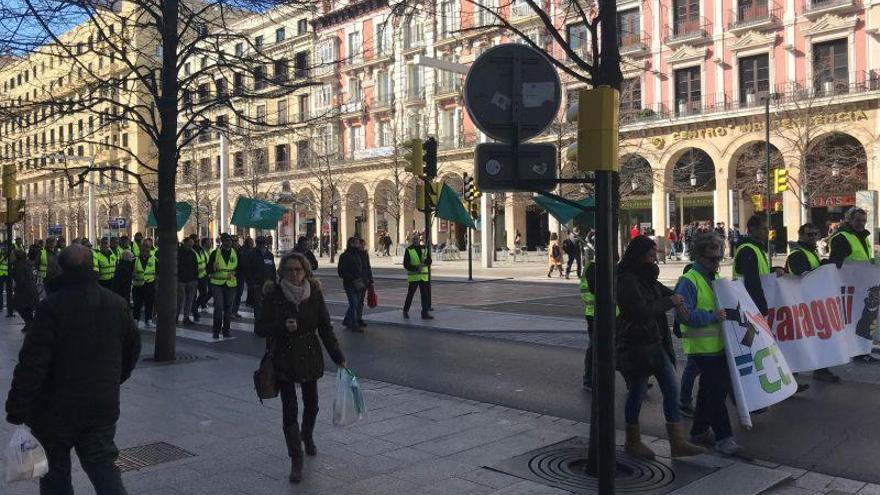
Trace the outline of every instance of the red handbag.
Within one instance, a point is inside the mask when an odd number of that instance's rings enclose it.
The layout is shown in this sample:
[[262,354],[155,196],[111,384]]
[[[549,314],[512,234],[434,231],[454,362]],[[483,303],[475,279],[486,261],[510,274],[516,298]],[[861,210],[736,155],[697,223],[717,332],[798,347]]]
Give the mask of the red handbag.
[[368,286],[367,301],[367,306],[370,308],[374,308],[378,306],[378,298],[377,294],[374,289],[374,285],[372,283]]

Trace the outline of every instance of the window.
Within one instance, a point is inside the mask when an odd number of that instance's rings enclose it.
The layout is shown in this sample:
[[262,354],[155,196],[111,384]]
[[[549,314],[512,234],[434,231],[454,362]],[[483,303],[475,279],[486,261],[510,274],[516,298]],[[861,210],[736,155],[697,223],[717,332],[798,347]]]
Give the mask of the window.
[[302,35],[308,32],[308,20],[304,18],[300,19],[297,23],[297,31],[298,35]]
[[206,83],[199,85],[198,90],[198,94],[199,102],[202,103],[206,102],[210,97],[210,92],[209,85]]
[[216,119],[216,127],[219,129],[224,129],[228,127],[228,119],[226,115],[218,115]]
[[376,47],[375,51],[377,56],[384,56],[389,50],[391,45],[390,40],[390,33],[387,21],[385,22],[377,23],[376,28]]
[[393,137],[392,129],[393,123],[390,121],[379,121],[378,138],[378,147],[384,147],[393,146]]
[[700,66],[675,70],[675,91],[677,107],[676,112],[677,115],[686,115],[700,112],[701,98],[701,83]]
[[218,97],[223,97],[227,96],[227,92],[226,83],[225,79],[216,79],[215,84],[216,90]]
[[264,39],[263,36],[256,36],[254,40],[254,45],[256,49],[257,50],[261,50],[263,46]]
[[288,63],[287,59],[281,59],[274,62],[273,72],[276,83],[282,83],[288,80]]
[[277,120],[278,124],[287,124],[288,120],[287,101],[288,100],[282,99],[277,101]]
[[349,130],[349,142],[350,158],[354,158],[354,153],[363,149],[363,129],[362,125],[357,127],[351,127]]
[[275,150],[275,171],[287,171],[289,168],[289,153],[287,144],[283,144],[281,145],[276,145]]
[[353,102],[357,102],[361,101],[361,82],[359,78],[353,77],[348,80],[348,101]]
[[586,26],[583,22],[578,24],[568,25],[566,28],[566,36],[568,43],[572,50],[582,58],[588,57],[591,52],[591,49],[589,41],[589,34]]
[[631,47],[637,45],[641,42],[640,13],[638,8],[623,10],[618,13],[618,45],[621,47]]
[[408,92],[412,97],[421,98],[423,92],[422,77],[422,72],[421,67],[414,65],[409,65],[407,69]]
[[191,67],[189,62],[186,62],[184,65],[184,73],[187,77],[188,76],[191,74]]
[[348,34],[348,63],[359,63],[362,59],[362,51],[361,32],[353,32]]
[[127,133],[123,133],[121,136],[121,139],[122,147],[127,148],[128,148],[129,144],[129,140],[128,135]]
[[281,28],[276,29],[275,36],[275,43],[279,43],[284,41],[286,36],[285,29],[284,27],[279,27]]
[[261,149],[253,150],[252,153],[252,159],[254,171],[256,173],[264,173],[268,172],[268,166],[267,157],[268,151],[265,147]]
[[408,138],[417,138],[421,137],[421,131],[422,117],[417,113],[413,114],[410,114],[407,119],[407,131],[406,133]]
[[202,57],[200,63],[200,67],[201,69],[205,69],[208,65],[208,58],[206,57]]
[[391,81],[389,73],[384,71],[377,74],[375,86],[375,104],[386,104],[390,103],[391,97],[390,98],[391,87],[390,83]]
[[440,135],[439,139],[441,146],[449,148],[450,147],[455,147],[457,130],[455,123],[455,110],[442,110],[439,114],[439,119]]
[[233,75],[233,95],[239,96],[244,94],[244,76],[238,72]]
[[845,91],[848,87],[848,65],[847,38],[821,43],[813,44],[813,72],[814,86],[816,91],[826,95],[841,91]]
[[766,95],[769,88],[769,76],[768,55],[764,54],[739,59],[739,81],[740,103],[744,105],[750,105],[757,104],[760,100],[761,96]]
[[737,7],[737,15],[735,21],[740,24],[767,19],[769,17],[770,13],[767,0],[739,0]]
[[235,55],[238,57],[242,57],[244,53],[244,44],[241,42],[235,44]]
[[309,95],[298,95],[298,122],[305,122],[309,117]]
[[440,37],[444,38],[452,36],[454,31],[458,30],[457,14],[455,10],[455,4],[454,0],[445,0],[441,2],[440,9]]
[[245,161],[244,152],[240,151],[234,153],[234,161],[233,176],[239,177],[244,176],[245,168]]
[[308,59],[308,52],[299,52],[295,54],[295,78],[309,78]]
[[423,26],[419,20],[412,17],[408,18],[404,28],[404,49],[409,49],[419,47],[422,45],[424,38],[424,31]]
[[211,171],[211,157],[205,157],[200,159],[199,164],[199,171],[200,175],[204,178],[210,177]]
[[262,65],[258,65],[253,68],[254,90],[261,90],[267,88],[267,83],[265,75],[265,67]]
[[620,108],[621,118],[630,117],[638,113],[641,109],[641,80],[638,76],[634,78],[625,79],[622,84],[622,90],[620,96]]
[[266,105],[256,105],[256,115],[255,119],[257,123],[266,123],[266,117],[267,113],[266,109]]
[[316,92],[316,108],[323,109],[332,106],[332,88],[330,84],[323,84]]
[[674,36],[682,36],[698,32],[701,27],[700,25],[699,0],[674,0]]
[[309,149],[309,145],[307,140],[301,140],[296,142],[297,158],[297,162],[296,164],[298,169],[306,168],[308,165]]

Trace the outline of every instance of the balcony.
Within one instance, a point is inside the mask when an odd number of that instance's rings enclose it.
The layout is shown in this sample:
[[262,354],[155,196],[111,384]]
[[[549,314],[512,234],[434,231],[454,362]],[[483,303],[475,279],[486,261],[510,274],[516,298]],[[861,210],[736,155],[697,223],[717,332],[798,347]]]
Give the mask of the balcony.
[[423,36],[418,36],[418,33],[412,28],[410,29],[404,29],[403,36],[403,49],[404,55],[420,50],[425,47],[425,42]]
[[424,105],[425,101],[425,87],[419,87],[417,88],[407,88],[405,98],[405,105]]
[[802,11],[805,16],[811,19],[815,19],[822,15],[829,13],[834,13],[838,14],[847,13],[859,9],[861,6],[858,0],[804,0],[802,6]]
[[[577,47],[572,50],[580,59],[589,64],[593,64],[593,55],[591,47],[587,44],[580,45],[582,46]],[[566,61],[573,64],[575,60],[572,56],[566,54]],[[622,50],[620,55],[623,55]]]
[[621,56],[628,55],[626,56],[635,57],[648,54],[650,50],[650,35],[646,33],[639,34],[635,33],[621,33],[619,39],[619,52]]
[[778,5],[759,4],[743,5],[729,11],[730,17],[730,21],[728,25],[728,30],[732,33],[738,35],[749,30],[761,30],[765,29],[776,28],[779,24],[781,9]]
[[701,44],[709,41],[709,35],[711,28],[708,19],[700,16],[680,19],[676,19],[672,26],[667,26],[667,33],[664,42],[670,47],[676,47],[685,44]]
[[435,89],[435,98],[446,98],[458,96],[461,94],[462,83],[459,77],[441,77]]
[[388,110],[393,107],[394,99],[393,95],[389,91],[384,93],[376,93],[373,99],[373,103],[370,109],[373,112],[379,112]]
[[538,15],[527,3],[520,1],[515,1],[512,6],[511,11],[512,16],[511,16],[513,20],[521,20],[529,18]]
[[352,98],[340,106],[339,110],[339,114],[344,117],[349,117],[356,116],[363,112],[364,106],[364,101],[360,98]]

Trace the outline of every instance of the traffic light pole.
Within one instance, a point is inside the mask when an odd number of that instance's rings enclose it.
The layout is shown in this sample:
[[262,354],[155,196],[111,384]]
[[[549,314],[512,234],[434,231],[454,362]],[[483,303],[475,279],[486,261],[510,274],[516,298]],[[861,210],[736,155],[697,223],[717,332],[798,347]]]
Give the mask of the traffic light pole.
[[[765,155],[766,161],[765,166],[766,188],[766,199],[767,197],[766,214],[767,228],[771,230],[771,160],[770,155],[771,151],[770,136],[770,108],[771,96],[769,93],[765,98]],[[771,243],[773,242],[770,238],[768,229],[767,245],[766,243],[768,262],[768,266],[772,266],[772,258]]]

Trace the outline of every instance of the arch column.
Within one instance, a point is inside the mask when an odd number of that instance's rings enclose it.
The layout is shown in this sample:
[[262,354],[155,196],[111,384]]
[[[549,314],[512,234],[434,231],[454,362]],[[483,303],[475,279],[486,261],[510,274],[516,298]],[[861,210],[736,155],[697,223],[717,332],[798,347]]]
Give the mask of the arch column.
[[666,183],[663,170],[652,169],[654,176],[654,185],[651,197],[652,213],[652,227],[658,236],[665,236],[668,228],[668,207]]
[[506,244],[509,250],[514,250],[515,246],[514,239],[518,229],[522,235],[522,242],[525,246],[527,242],[526,231],[526,220],[525,205],[521,202],[517,203],[514,193],[506,193],[505,200],[505,216]]
[[[791,187],[792,181],[789,181],[790,185],[788,191],[782,193],[783,215],[783,220],[788,240],[793,241],[798,239],[797,231],[802,223],[807,222],[803,216],[802,205],[799,196],[802,194],[801,187]],[[788,171],[789,176],[798,178],[797,183],[803,184],[799,160],[796,157],[788,156],[784,158],[785,167]]]
[[[352,217],[352,225],[349,227],[349,208],[347,202],[339,208],[339,213],[338,222],[339,232],[338,234],[339,238],[335,242],[336,245],[340,247],[340,250],[344,250],[346,245],[347,239],[353,234],[354,226]],[[331,233],[332,231],[332,219],[331,221]]]
[[364,234],[367,239],[368,252],[375,252],[376,248],[377,248],[376,243],[377,219],[375,204],[375,194],[372,196],[368,196],[365,200],[367,214],[366,231]]
[[729,197],[729,179],[727,174],[716,169],[716,185],[713,194],[713,223],[724,222],[725,226],[729,221],[730,210]]

